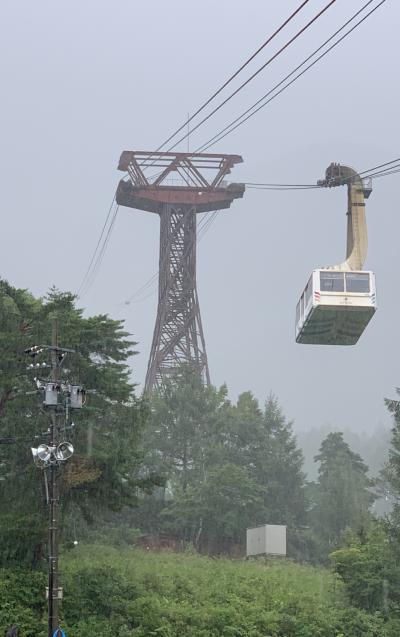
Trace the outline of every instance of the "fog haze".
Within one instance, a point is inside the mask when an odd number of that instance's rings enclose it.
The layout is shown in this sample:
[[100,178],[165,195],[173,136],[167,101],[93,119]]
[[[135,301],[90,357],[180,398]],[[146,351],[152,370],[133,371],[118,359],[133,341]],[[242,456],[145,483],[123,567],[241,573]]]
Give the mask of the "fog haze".
[[[232,74],[299,4],[298,0],[196,3],[116,1],[24,2],[5,0],[0,7],[2,99],[1,139],[2,217],[0,276],[43,297],[51,285],[76,293],[88,266],[121,173],[115,170],[122,150],[154,150]],[[294,308],[312,270],[344,259],[346,232],[346,189],[287,191],[249,190],[226,211],[222,211],[199,243],[197,269],[198,289],[212,383],[227,383],[231,398],[250,388],[261,401],[272,391],[300,430],[327,424],[360,431],[391,425],[383,402],[399,384],[399,304],[397,188],[400,174],[375,180],[367,208],[369,249],[366,267],[376,272],[379,309],[357,346],[347,348],[300,346],[294,342]],[[398,124],[399,101],[398,58],[392,52],[398,37],[400,4],[389,0],[308,73],[243,126],[213,147],[210,152],[241,154],[244,161],[232,171],[231,181],[315,183],[333,160],[363,170],[399,157]],[[120,207],[108,250],[93,285],[79,301],[89,314],[104,312],[125,320],[139,351],[133,362],[133,380],[143,385],[157,309],[157,288],[153,285],[139,302],[125,303],[158,269],[159,224],[157,215]],[[202,127],[190,137],[190,149],[198,147],[269,90],[359,9],[362,2],[338,0],[302,37]],[[326,3],[313,0],[243,73],[243,81]]]

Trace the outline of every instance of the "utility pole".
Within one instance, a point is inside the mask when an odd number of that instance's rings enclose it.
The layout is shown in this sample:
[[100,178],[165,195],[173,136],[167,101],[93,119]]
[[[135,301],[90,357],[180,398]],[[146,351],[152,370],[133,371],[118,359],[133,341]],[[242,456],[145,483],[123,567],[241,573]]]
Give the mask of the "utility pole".
[[59,347],[58,326],[58,321],[55,317],[52,326],[52,341],[51,345],[34,346],[25,351],[34,359],[43,351],[47,350],[50,354],[50,366],[43,363],[31,364],[28,369],[35,370],[50,367],[50,378],[45,380],[35,377],[37,389],[43,396],[43,408],[50,414],[50,425],[46,434],[47,444],[41,444],[36,448],[31,448],[35,464],[43,470],[46,496],[46,501],[49,508],[48,519],[48,586],[46,590],[46,594],[48,601],[48,637],[62,637],[64,633],[59,626],[59,605],[63,595],[63,590],[60,585],[59,562],[59,510],[60,504],[59,479],[61,475],[63,463],[71,457],[74,451],[72,444],[60,438],[61,434],[72,427],[68,425],[69,411],[82,408],[85,393],[81,386],[72,384],[68,381],[61,378],[62,365],[66,356],[74,350]]
[[[49,521],[48,530],[48,633],[49,637],[53,637],[54,633],[59,625],[59,601],[62,597],[62,590],[59,586],[58,557],[58,547],[59,499],[57,474],[59,470],[58,464],[51,464],[47,470],[50,478],[48,482]],[[58,319],[53,319],[52,334],[51,367],[51,379],[56,386],[59,385],[60,377],[60,369],[57,355],[58,341]],[[59,429],[58,424],[59,415],[58,402],[51,411],[51,418],[49,446],[57,448],[58,444]]]

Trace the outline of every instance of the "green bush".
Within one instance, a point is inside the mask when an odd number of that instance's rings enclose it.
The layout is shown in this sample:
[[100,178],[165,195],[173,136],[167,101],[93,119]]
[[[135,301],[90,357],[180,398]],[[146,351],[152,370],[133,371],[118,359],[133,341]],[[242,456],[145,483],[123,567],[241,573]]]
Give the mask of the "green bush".
[[[66,553],[61,560],[64,599],[61,609],[61,623],[68,637],[391,637],[399,635],[399,627],[394,620],[386,623],[380,613],[367,613],[348,604],[344,591],[344,585],[326,569],[298,565],[286,560],[242,560],[214,559],[195,555],[125,549],[95,544],[81,546]],[[46,637],[46,604],[44,598],[45,575],[38,573],[0,571],[0,627],[3,631],[15,622],[21,627],[21,637]]]
[[0,574],[0,635],[4,633],[13,624],[19,625],[23,637],[46,637],[47,633],[46,629],[47,621],[45,615],[45,594],[46,578],[43,573],[35,572],[30,573],[20,570],[9,570],[1,569]]
[[182,554],[148,552],[137,550],[121,550],[100,545],[84,546],[66,555],[63,561],[65,596],[63,611],[70,633],[77,637],[120,635],[136,637],[218,637],[380,637],[386,637],[383,618],[378,614],[368,614],[347,605],[342,584],[326,569],[297,565],[285,560],[235,561]]
[[349,546],[333,552],[331,558],[335,570],[342,580],[350,603],[357,607],[370,612],[378,611],[387,616],[395,615],[399,618],[400,600],[400,563],[397,545],[392,543],[383,525],[378,524],[368,536],[361,541],[357,536],[350,536],[348,540]]

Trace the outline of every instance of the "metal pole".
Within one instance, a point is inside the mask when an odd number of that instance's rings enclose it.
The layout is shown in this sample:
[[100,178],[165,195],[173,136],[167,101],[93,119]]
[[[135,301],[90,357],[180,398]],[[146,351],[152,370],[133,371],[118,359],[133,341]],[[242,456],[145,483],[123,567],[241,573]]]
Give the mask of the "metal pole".
[[[60,348],[58,342],[58,320],[54,318],[52,328],[52,345],[35,345],[24,351],[34,359],[43,350],[50,351],[50,377],[45,380],[34,378],[38,391],[43,393],[43,405],[50,416],[50,427],[46,433],[47,439],[47,444],[40,444],[38,448],[32,448],[34,462],[39,468],[44,470],[46,501],[48,508],[48,583],[47,591],[48,607],[48,637],[63,634],[59,627],[59,604],[63,596],[58,565],[59,553],[58,541],[60,496],[59,489],[59,481],[63,463],[71,457],[74,451],[72,444],[66,440],[60,441],[61,430],[65,432],[66,424],[64,419],[68,418],[70,409],[82,409],[83,403],[84,389],[79,385],[61,382],[61,369],[65,356],[69,353],[75,353],[72,349]],[[30,364],[28,370],[43,367],[49,368],[49,364]]]
[[[49,502],[48,550],[48,637],[52,637],[59,624],[59,605],[58,594],[59,584],[58,561],[58,510],[59,500],[57,479],[58,477],[58,468],[57,464],[50,464],[49,468],[45,470],[50,472],[50,478],[48,482]],[[60,376],[59,362],[57,357],[58,337],[58,320],[53,319],[52,336],[51,367],[51,380],[55,383],[59,382]],[[58,440],[58,404],[52,408],[51,414],[50,437],[50,446],[53,447],[57,446]]]

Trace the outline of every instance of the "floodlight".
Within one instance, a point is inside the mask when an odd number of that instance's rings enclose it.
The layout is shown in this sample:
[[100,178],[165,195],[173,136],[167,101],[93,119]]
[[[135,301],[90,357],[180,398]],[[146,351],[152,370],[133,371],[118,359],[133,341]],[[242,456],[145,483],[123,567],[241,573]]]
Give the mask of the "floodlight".
[[37,448],[37,457],[41,462],[46,463],[46,464],[50,462],[52,454],[54,450],[54,447],[49,447],[48,445],[42,444]]
[[44,468],[47,464],[47,462],[40,456],[39,455],[39,448],[45,446],[46,445],[40,445],[40,447],[38,448],[31,448],[32,456],[33,456],[34,464],[40,468]]
[[73,455],[74,451],[73,445],[69,442],[63,442],[59,444],[55,453],[55,457],[60,461],[65,461],[71,457]]

